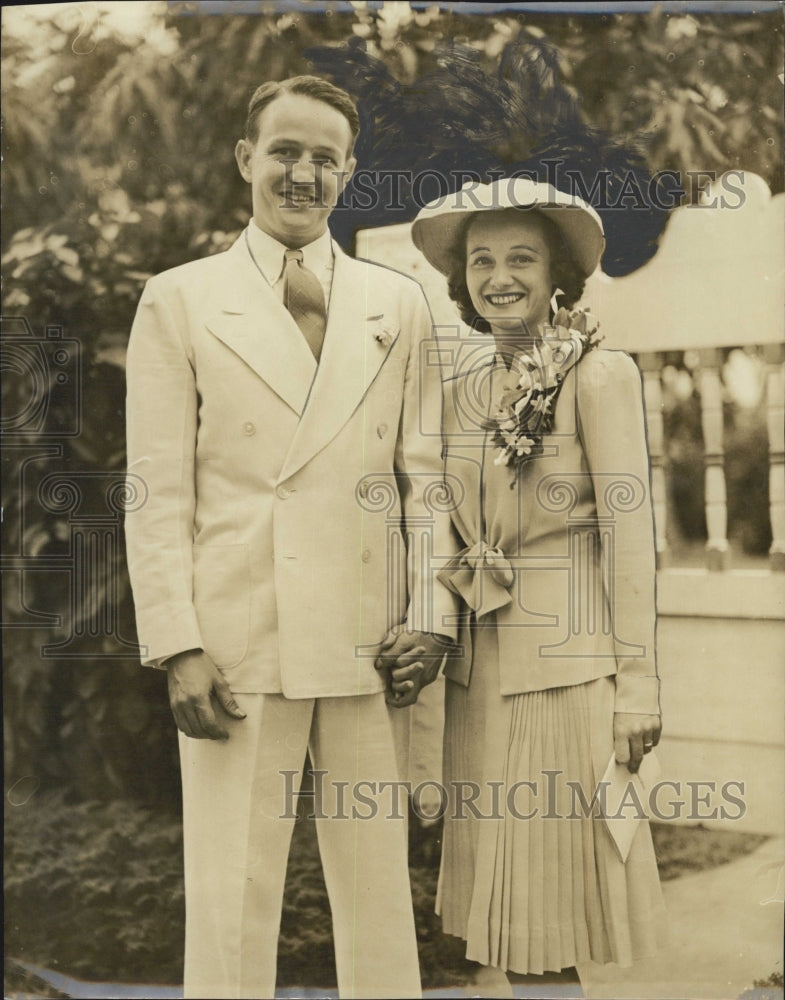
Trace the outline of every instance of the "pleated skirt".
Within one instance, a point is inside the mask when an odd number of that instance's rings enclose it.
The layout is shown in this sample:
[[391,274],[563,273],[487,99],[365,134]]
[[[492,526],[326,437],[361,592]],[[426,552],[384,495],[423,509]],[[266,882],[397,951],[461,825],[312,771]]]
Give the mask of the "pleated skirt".
[[436,909],[441,916],[445,932],[467,940],[466,958],[517,973],[543,974],[590,961],[628,966],[661,950],[665,940],[665,913],[648,821],[639,822],[627,860],[623,863],[598,812],[584,807],[580,795],[588,805],[613,751],[614,677],[602,677],[584,684],[510,696],[500,695],[496,628],[475,628],[471,684],[466,687],[447,681],[444,765],[448,797]]

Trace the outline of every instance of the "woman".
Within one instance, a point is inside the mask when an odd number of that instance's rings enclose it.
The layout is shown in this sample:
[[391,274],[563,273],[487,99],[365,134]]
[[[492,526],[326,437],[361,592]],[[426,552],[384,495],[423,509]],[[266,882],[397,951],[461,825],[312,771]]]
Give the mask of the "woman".
[[[493,336],[484,358],[473,338],[464,339],[445,389],[446,476],[455,497],[453,520],[465,548],[441,576],[468,606],[468,624],[461,639],[464,655],[447,666],[445,782],[449,795],[437,905],[446,932],[465,938],[467,959],[505,972],[513,983],[540,977],[577,982],[576,964],[588,961],[628,964],[657,950],[664,911],[648,822],[603,819],[603,802],[593,802],[598,782],[623,770],[625,784],[660,737],[658,683],[654,655],[654,541],[641,380],[633,361],[623,352],[597,350],[592,317],[569,313],[604,251],[603,224],[590,206],[545,184],[517,179],[498,181],[426,206],[413,224],[413,242],[442,273],[465,322]],[[422,668],[402,659],[390,682],[400,702],[415,698]],[[635,828],[628,854],[616,845]],[[645,788],[636,777],[631,782],[645,803]]]

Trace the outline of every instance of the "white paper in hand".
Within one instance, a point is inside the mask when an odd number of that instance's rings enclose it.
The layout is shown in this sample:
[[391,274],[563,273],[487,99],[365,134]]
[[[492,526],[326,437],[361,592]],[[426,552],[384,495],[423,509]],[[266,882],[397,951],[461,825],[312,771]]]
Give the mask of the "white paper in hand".
[[622,861],[626,862],[639,823],[644,819],[648,819],[648,794],[662,772],[654,753],[650,753],[644,756],[637,774],[630,773],[626,764],[618,764],[613,753],[602,779],[605,789],[603,814],[607,828]]

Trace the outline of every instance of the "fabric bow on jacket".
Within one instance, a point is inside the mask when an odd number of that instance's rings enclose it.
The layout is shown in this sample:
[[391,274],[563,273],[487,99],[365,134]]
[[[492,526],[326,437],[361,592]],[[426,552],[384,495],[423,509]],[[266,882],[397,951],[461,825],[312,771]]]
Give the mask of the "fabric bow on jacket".
[[458,553],[439,574],[439,580],[460,597],[475,613],[478,618],[513,602],[510,590],[514,580],[514,574],[511,565],[501,549],[489,546],[485,541],[479,541]]

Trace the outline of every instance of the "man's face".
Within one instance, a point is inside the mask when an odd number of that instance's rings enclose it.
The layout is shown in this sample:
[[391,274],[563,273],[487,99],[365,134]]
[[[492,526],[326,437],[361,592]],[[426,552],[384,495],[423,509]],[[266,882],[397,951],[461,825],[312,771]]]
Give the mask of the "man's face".
[[328,217],[355,166],[355,159],[349,155],[352,137],[348,120],[332,106],[304,95],[287,93],[275,98],[257,118],[258,137],[255,143],[242,139],[237,144],[235,153],[241,175],[252,187],[253,218],[258,227],[289,248],[299,248],[313,241],[325,231]]

